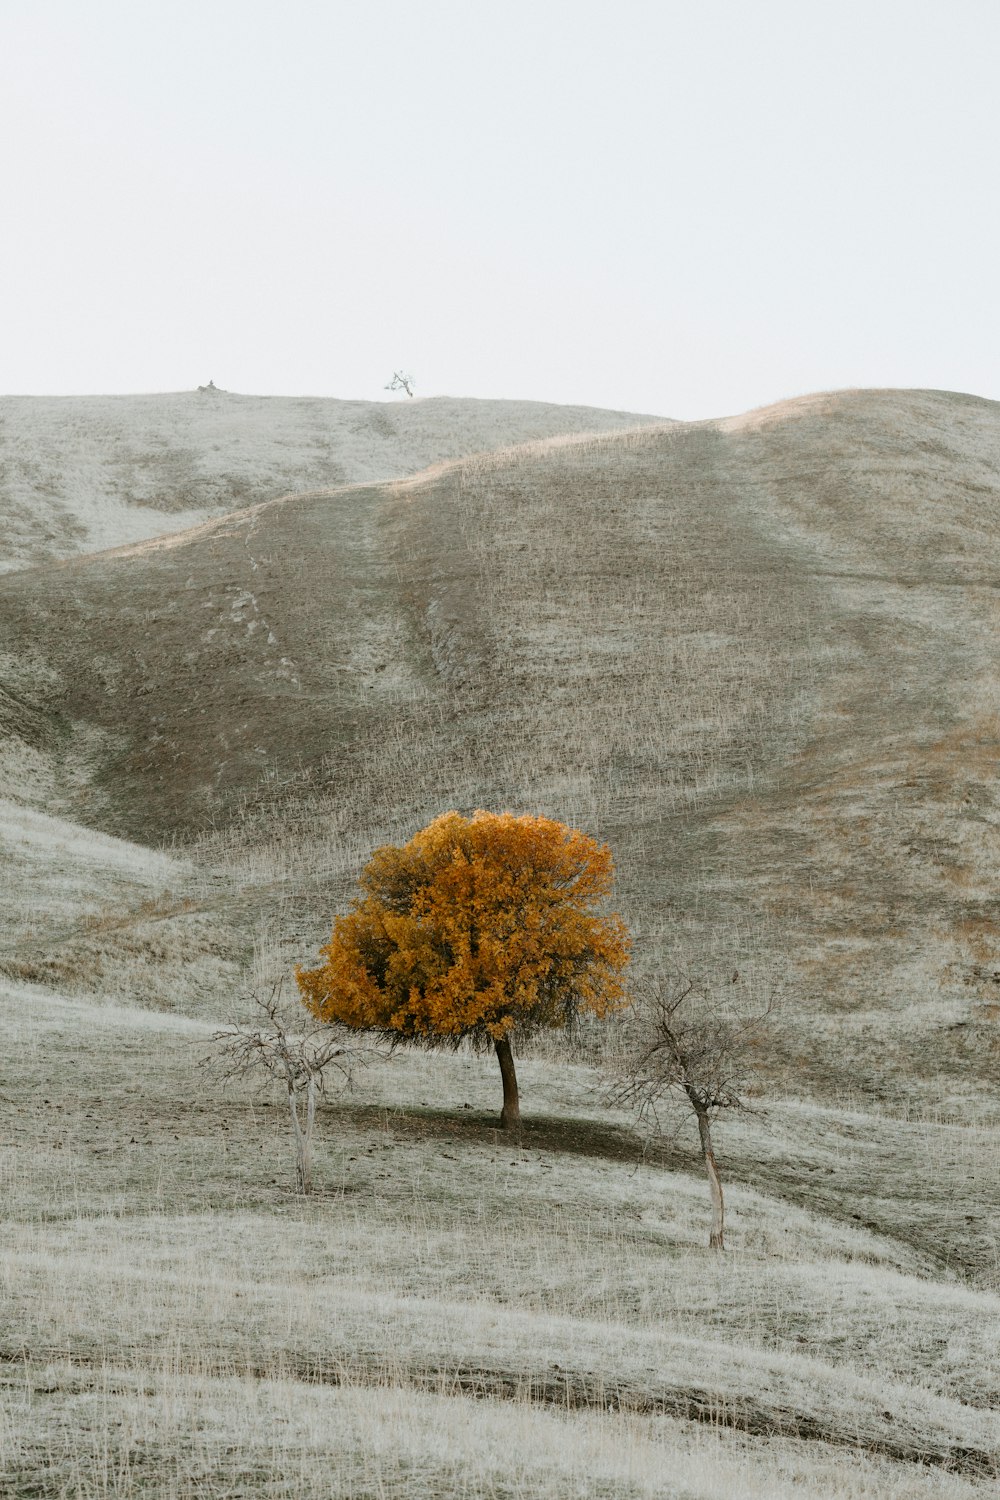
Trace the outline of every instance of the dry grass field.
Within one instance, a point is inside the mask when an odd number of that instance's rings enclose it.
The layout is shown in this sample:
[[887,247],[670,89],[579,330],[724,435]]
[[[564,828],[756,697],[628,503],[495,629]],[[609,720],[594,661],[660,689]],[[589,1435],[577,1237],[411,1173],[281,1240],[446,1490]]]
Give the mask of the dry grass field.
[[[0,1493],[26,1497],[677,1497],[953,1497],[994,1495],[1000,1478],[1000,925],[998,866],[1000,406],[945,392],[854,392],[808,398],[739,418],[693,425],[500,403],[271,403],[226,395],[3,403],[5,572],[0,579],[0,995],[5,1043],[0,1088]],[[615,850],[622,904],[643,954],[733,966],[750,992],[778,995],[760,1112],[718,1125],[730,1219],[725,1256],[707,1251],[708,1198],[688,1126],[654,1139],[604,1102],[601,1064],[620,1044],[614,1024],[538,1045],[520,1064],[525,1130],[515,1143],[496,1130],[496,1063],[470,1054],[393,1054],[322,1103],[316,1195],[297,1197],[287,1122],[277,1095],[221,1082],[200,1064],[245,991],[312,959],[370,850],[449,807],[546,812],[600,835]]]
[[590,408],[555,406],[544,403],[435,398],[394,403],[252,396],[205,390],[164,395],[109,397],[0,397],[0,571],[180,531],[209,518],[293,491],[400,477],[439,462],[551,435],[612,429],[654,419]]
[[13,1495],[387,1495],[952,1496],[993,1493],[1000,1445],[997,1267],[960,1264],[966,1209],[998,1211],[996,1127],[958,1128],[789,1104],[721,1139],[730,1181],[730,1248],[724,1258],[705,1250],[706,1194],[686,1137],[643,1155],[629,1120],[603,1110],[590,1068],[542,1059],[522,1064],[528,1124],[518,1145],[496,1131],[494,1066],[473,1056],[407,1054],[377,1064],[322,1109],[318,1193],[309,1201],[295,1196],[284,1113],[269,1095],[207,1087],[198,1061],[209,1049],[210,1023],[8,983],[2,997],[7,1048],[0,1283],[3,1305],[1,1470]]

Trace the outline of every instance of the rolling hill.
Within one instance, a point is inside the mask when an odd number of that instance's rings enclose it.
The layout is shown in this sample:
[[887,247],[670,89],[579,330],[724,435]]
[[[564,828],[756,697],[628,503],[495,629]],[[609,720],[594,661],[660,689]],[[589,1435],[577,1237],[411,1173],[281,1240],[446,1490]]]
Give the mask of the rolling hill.
[[596,831],[616,849],[627,913],[652,947],[682,936],[690,948],[750,926],[781,961],[797,998],[788,1025],[788,1064],[886,1099],[928,1074],[950,1073],[959,1092],[992,1065],[1000,951],[997,946],[995,762],[1000,735],[995,627],[1000,571],[1000,407],[942,393],[861,392],[810,398],[731,420],[552,438],[434,467],[412,478],[289,494],[164,538],[6,575],[0,587],[1,637],[16,644],[0,680],[8,707],[11,792],[34,785],[45,810],[139,842],[175,840],[209,860],[241,850],[253,857],[263,902],[295,893],[301,933],[316,941],[362,852],[451,806],[536,809]]
[[169,395],[106,397],[0,397],[0,571],[182,530],[214,516],[291,491],[399,477],[444,460],[559,433],[612,429],[654,419],[594,409],[523,402],[433,398],[395,403],[250,396],[203,388]]
[[[2,1091],[14,1104],[0,1155],[12,1205],[0,1252],[19,1332],[0,1347],[0,1393],[13,1411],[0,1443],[26,1494],[42,1472],[60,1475],[60,1494],[331,1493],[454,1494],[938,1497],[989,1495],[1000,1470],[996,1360],[1000,1099],[1000,797],[1000,404],[937,391],[848,391],[806,397],[738,417],[689,424],[524,404],[275,402],[218,395],[6,403],[0,615],[0,987],[10,1059]],[[701,965],[779,1000],[762,1072],[768,1110],[720,1128],[732,1214],[731,1257],[707,1256],[697,1156],[683,1135],[643,1147],[630,1119],[603,1106],[593,1062],[616,1047],[614,1026],[524,1059],[525,1135],[517,1146],[497,1138],[491,1065],[473,1056],[396,1055],[324,1109],[320,1197],[295,1205],[277,1117],[248,1091],[213,1092],[196,1060],[246,984],[265,987],[314,954],[374,845],[403,838],[445,807],[546,812],[608,840],[641,961]]]

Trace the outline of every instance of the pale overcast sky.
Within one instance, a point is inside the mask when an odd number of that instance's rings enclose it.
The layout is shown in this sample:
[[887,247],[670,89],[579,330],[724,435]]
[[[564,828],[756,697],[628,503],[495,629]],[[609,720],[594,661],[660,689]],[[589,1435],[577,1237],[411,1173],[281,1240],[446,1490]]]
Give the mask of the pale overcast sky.
[[1000,4],[995,0],[508,0],[280,0],[0,0],[0,131],[4,212],[0,237],[0,390],[13,394],[185,390],[210,379],[230,390],[379,399],[396,365],[414,372],[417,393],[544,399],[694,418],[726,414],[815,389],[877,385],[948,387],[1000,399]]

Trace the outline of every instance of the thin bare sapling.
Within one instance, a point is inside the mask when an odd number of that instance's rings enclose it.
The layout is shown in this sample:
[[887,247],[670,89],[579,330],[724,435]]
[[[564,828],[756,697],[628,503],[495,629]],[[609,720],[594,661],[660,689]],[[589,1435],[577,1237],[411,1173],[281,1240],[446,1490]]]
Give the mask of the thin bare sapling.
[[616,1103],[630,1105],[657,1130],[663,1130],[662,1115],[675,1103],[694,1114],[698,1129],[699,1143],[709,1185],[711,1208],[710,1249],[724,1250],[725,1208],[723,1189],[712,1137],[712,1124],[723,1111],[759,1109],[754,1100],[759,1092],[759,1059],[766,1029],[773,1015],[773,1002],[768,996],[761,1007],[746,1009],[744,998],[732,992],[741,979],[737,969],[724,986],[677,969],[655,973],[632,983],[631,1045],[617,1065],[611,1096]]
[[[224,1079],[242,1079],[261,1073],[280,1082],[286,1093],[295,1155],[298,1189],[307,1196],[313,1188],[313,1152],[317,1099],[326,1089],[328,1075],[335,1074],[350,1087],[355,1069],[372,1051],[345,1045],[342,1034],[328,1026],[312,1024],[303,1033],[290,1029],[294,1023],[282,1001],[282,984],[274,984],[269,993],[250,992],[254,1005],[253,1019],[237,1022],[212,1034],[218,1050],[205,1060],[220,1070]],[[301,1006],[294,1007],[294,1021],[312,1020]]]

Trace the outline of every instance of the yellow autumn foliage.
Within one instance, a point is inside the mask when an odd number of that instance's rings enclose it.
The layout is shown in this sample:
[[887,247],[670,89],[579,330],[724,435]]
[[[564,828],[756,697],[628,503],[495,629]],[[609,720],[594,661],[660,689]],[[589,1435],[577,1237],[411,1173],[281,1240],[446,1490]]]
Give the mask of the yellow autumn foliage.
[[416,1041],[475,1039],[483,1043],[566,1023],[581,1009],[602,1017],[622,1003],[630,940],[621,917],[600,910],[612,887],[613,863],[608,847],[550,818],[479,812],[468,818],[453,811],[440,816],[401,847],[385,846],[376,850],[359,880],[361,892],[347,914],[337,918],[319,968],[295,971],[305,1004],[320,1019]]

